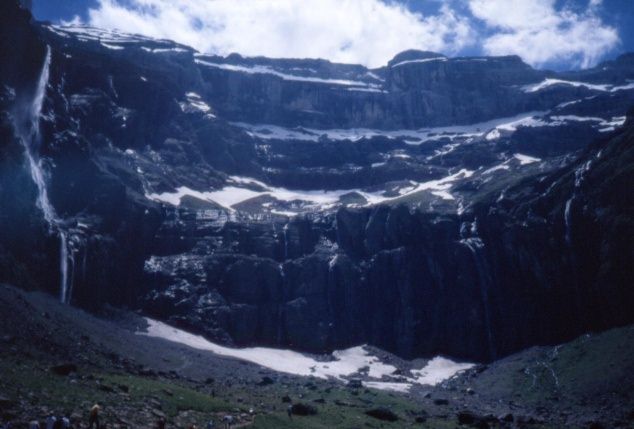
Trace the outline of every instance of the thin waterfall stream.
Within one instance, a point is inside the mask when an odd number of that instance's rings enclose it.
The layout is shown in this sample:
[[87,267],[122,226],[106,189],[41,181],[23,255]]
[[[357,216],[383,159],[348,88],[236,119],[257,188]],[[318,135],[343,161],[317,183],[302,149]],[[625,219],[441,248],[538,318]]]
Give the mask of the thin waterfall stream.
[[60,240],[60,302],[65,303],[70,303],[69,287],[70,289],[69,265],[73,263],[74,253],[68,235],[64,228],[63,224],[49,198],[44,167],[43,163],[39,156],[39,150],[41,143],[40,120],[49,80],[51,57],[51,50],[47,45],[46,54],[35,92],[31,102],[26,108],[17,115],[15,126],[16,132],[24,149],[30,172],[31,177],[37,188],[38,194],[36,204],[42,212],[50,233],[56,233]]

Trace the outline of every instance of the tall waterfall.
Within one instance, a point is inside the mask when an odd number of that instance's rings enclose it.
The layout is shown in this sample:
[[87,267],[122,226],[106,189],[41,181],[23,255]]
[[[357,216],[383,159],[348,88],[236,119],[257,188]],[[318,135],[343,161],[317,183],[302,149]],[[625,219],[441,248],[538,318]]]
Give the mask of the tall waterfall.
[[18,127],[21,142],[24,147],[32,178],[38,190],[37,205],[42,211],[49,228],[54,229],[57,222],[57,216],[53,207],[50,202],[48,195],[43,167],[41,161],[37,155],[41,141],[40,128],[39,123],[49,77],[49,72],[51,57],[50,47],[47,47],[46,56],[33,99],[27,110],[27,116]]
[[575,170],[574,174],[575,178],[573,191],[571,196],[566,202],[564,210],[564,224],[565,230],[564,234],[565,242],[569,247],[572,247],[572,241],[573,237],[572,230],[573,217],[572,204],[580,194],[580,189],[585,180],[586,173],[589,171],[592,164],[592,159],[583,164]]
[[50,201],[48,194],[46,179],[43,163],[39,156],[39,151],[41,143],[40,119],[49,79],[49,74],[51,59],[51,48],[47,46],[46,54],[38,82],[31,102],[20,114],[16,115],[15,128],[20,141],[24,149],[30,172],[31,177],[37,188],[38,194],[36,204],[41,211],[51,233],[57,233],[60,239],[60,301],[67,304],[70,299],[68,295],[69,283],[69,262],[73,257],[66,231],[64,231],[62,223]]

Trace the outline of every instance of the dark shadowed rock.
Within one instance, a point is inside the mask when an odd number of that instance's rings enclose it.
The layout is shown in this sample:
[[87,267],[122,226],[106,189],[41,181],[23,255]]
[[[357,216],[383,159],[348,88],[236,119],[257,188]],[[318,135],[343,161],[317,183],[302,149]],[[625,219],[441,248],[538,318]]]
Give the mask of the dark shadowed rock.
[[71,363],[64,363],[66,364],[62,364],[54,366],[50,368],[52,372],[58,375],[65,376],[69,375],[69,374],[77,372],[77,368],[78,369],[76,365]]
[[457,416],[459,424],[466,425],[480,429],[487,429],[490,427],[490,423],[494,422],[497,419],[479,415],[470,411],[460,411]]
[[314,407],[310,405],[303,403],[296,403],[291,406],[291,410],[292,414],[302,416],[308,416],[317,414],[317,409]]
[[384,421],[394,422],[399,420],[398,416],[390,410],[386,408],[377,408],[366,411],[365,414],[376,419]]
[[271,385],[275,383],[275,380],[272,378],[268,376],[264,376],[258,383],[259,386],[264,386]]
[[361,380],[359,379],[350,379],[347,384],[347,387],[355,389],[359,389],[363,387],[363,384]]

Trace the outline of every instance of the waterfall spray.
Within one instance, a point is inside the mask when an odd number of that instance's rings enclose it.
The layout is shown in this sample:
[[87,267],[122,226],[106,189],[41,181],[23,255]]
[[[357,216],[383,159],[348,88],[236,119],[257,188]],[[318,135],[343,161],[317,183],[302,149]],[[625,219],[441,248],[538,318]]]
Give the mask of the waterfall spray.
[[61,277],[60,300],[63,304],[67,302],[67,290],[66,286],[68,283],[68,246],[66,233],[62,231],[59,231],[60,243],[60,269]]
[[288,222],[284,225],[283,230],[284,250],[284,260],[285,262],[288,258],[288,230],[289,226]]
[[56,212],[49,199],[44,168],[42,161],[38,155],[41,142],[40,125],[41,114],[48,84],[51,59],[51,49],[47,46],[45,58],[32,101],[22,115],[18,115],[15,126],[19,139],[24,149],[30,172],[31,177],[38,191],[36,205],[41,210],[50,233],[57,233],[60,240],[60,271],[61,275],[60,294],[60,301],[67,304],[70,299],[68,295],[69,283],[68,263],[72,256],[72,248],[69,255],[69,241],[66,233]]

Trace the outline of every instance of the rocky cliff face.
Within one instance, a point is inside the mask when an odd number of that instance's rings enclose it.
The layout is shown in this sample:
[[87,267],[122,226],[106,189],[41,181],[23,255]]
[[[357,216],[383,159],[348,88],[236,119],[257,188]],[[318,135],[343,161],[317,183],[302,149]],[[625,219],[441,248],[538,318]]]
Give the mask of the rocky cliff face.
[[[13,2],[2,3],[0,57],[21,59],[0,62],[1,143],[0,198],[4,209],[0,221],[0,280],[58,293],[62,281],[70,303],[96,309],[107,303],[136,307],[152,315],[233,344],[263,344],[320,351],[367,342],[408,357],[439,353],[485,361],[536,343],[558,341],[582,332],[632,321],[631,263],[632,199],[632,131],[625,114],[634,99],[634,64],[628,55],[586,71],[558,74],[531,69],[518,58],[448,58],[435,53],[407,51],[377,70],[322,61],[208,56],[171,42],[81,27],[61,27],[35,23]],[[19,125],[23,121],[37,122],[40,139],[33,152],[55,215],[52,223],[42,213],[41,190],[30,175]],[[51,56],[40,110],[18,108],[33,103],[47,53]]]
[[[350,343],[368,342],[408,357],[437,352],[484,360],[507,354],[530,344],[555,342],[581,331],[600,329],[629,322],[633,293],[629,285],[633,255],[629,237],[634,226],[631,219],[634,129],[628,128],[623,133],[600,141],[569,166],[547,174],[538,174],[502,190],[481,195],[462,215],[413,212],[404,205],[349,209],[317,218],[295,218],[288,221],[230,221],[202,236],[199,219],[189,210],[176,211],[166,223],[171,241],[186,230],[183,240],[192,242],[192,251],[174,256],[152,257],[146,267],[155,288],[145,296],[146,308],[151,314],[166,316],[219,339],[229,337],[240,345],[257,343],[289,345],[314,351],[342,347]],[[198,251],[203,241],[213,248],[212,252]]]

